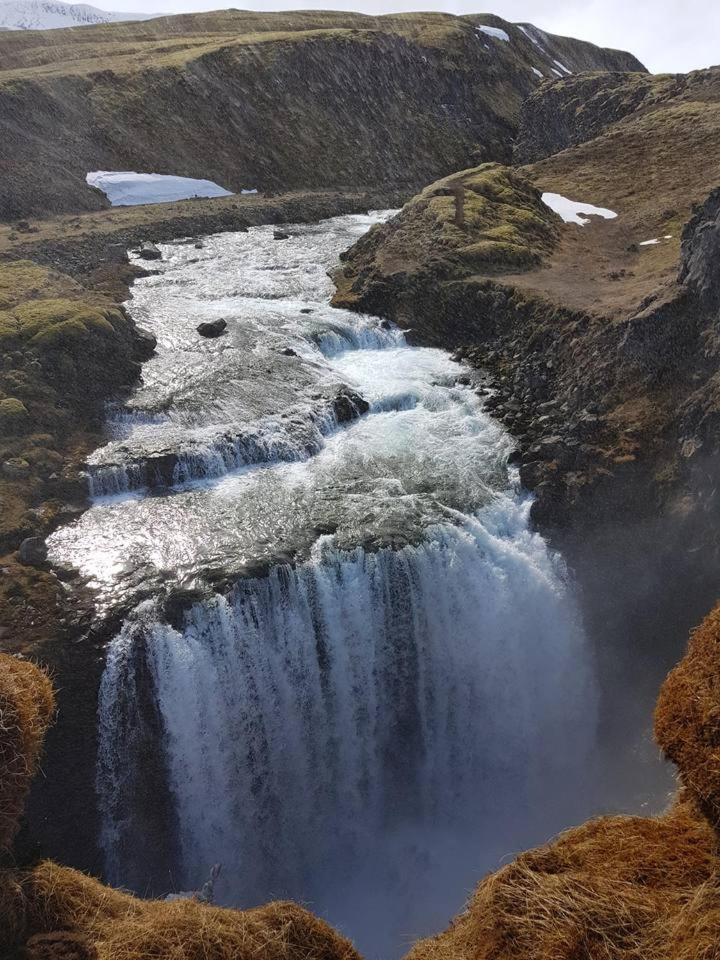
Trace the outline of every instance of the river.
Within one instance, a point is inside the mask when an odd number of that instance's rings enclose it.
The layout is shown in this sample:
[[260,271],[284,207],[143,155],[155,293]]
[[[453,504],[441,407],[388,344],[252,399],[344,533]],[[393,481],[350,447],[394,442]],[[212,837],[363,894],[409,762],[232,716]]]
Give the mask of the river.
[[[49,543],[53,563],[78,570],[96,592],[99,613],[124,610],[125,623],[110,645],[100,693],[97,782],[107,880],[145,893],[201,887],[215,861],[224,865],[216,889],[223,904],[248,907],[276,897],[299,899],[348,934],[369,959],[398,957],[412,938],[442,929],[484,872],[588,812],[587,763],[595,744],[596,698],[592,657],[563,564],[529,523],[530,500],[507,461],[514,442],[483,408],[483,378],[437,349],[409,346],[402,332],[379,320],[331,308],[329,272],[343,251],[387,212],[287,227],[288,239],[274,240],[272,226],[167,244],[149,276],[136,281],[128,307],[139,324],[155,333],[159,345],[131,399],[108,412],[108,441],[87,463],[93,505],[77,522],[56,532]],[[220,318],[228,324],[222,337],[202,339],[197,323]]]

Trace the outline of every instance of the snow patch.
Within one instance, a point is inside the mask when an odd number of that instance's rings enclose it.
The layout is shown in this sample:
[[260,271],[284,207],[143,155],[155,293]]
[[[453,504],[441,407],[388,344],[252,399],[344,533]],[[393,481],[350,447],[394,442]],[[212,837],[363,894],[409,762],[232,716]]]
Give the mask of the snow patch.
[[542,79],[544,79],[544,74],[538,69],[532,66],[532,70],[534,74],[538,77]]
[[520,31],[534,44],[539,47],[541,47],[540,41],[535,37],[531,34],[527,28],[523,26],[518,24],[517,26]]
[[560,78],[564,78],[564,76],[560,71],[555,68],[551,68],[551,72],[557,77]]
[[584,227],[589,221],[588,216],[597,216],[607,219],[613,219],[617,217],[617,213],[611,210],[584,203],[571,200],[559,194],[546,192],[542,194],[542,202],[556,213],[567,223],[574,223]]
[[563,63],[556,59],[552,60],[564,73],[568,75],[572,75],[572,71],[563,64]]
[[60,0],[7,0],[0,3],[0,30],[19,30],[52,29],[92,24],[149,19],[153,14],[106,11],[84,3],[67,3]]
[[[113,206],[120,206],[170,202],[197,197],[210,197],[231,196],[231,192],[211,181],[177,176],[125,171],[96,171],[87,174],[86,181],[90,186],[95,187],[105,193]],[[241,191],[245,193],[258,191]]]
[[661,238],[655,238],[641,242],[640,241],[639,246],[646,246],[655,245],[659,244],[662,240],[667,240],[672,239],[672,235],[665,235]]
[[505,30],[494,27],[481,25],[483,26],[476,27],[476,31],[487,35],[495,39],[504,41],[505,42],[510,42],[510,36]]

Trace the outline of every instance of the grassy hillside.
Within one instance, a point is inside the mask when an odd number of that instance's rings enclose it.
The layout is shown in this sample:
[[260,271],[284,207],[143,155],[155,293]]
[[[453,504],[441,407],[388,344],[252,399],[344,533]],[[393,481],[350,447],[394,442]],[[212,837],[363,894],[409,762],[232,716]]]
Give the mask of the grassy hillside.
[[[633,56],[511,25],[491,16],[455,17],[443,14],[393,15],[379,18],[319,12],[261,15],[230,10],[58,31],[0,34],[0,218],[7,220],[27,215],[103,208],[106,198],[85,185],[85,173],[99,169],[131,169],[209,178],[234,191],[257,188],[261,191],[390,183],[418,186],[455,169],[486,160],[508,159],[522,101],[553,71],[596,68],[643,70]],[[483,23],[505,31],[508,41],[480,31]]]

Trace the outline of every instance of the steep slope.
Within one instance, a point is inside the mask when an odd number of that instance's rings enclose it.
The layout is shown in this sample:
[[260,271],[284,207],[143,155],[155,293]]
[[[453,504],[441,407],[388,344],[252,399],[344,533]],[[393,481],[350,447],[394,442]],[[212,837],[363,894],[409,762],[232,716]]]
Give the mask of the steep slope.
[[102,26],[59,34],[9,32],[0,36],[0,218],[106,207],[105,197],[85,184],[86,172],[101,169],[168,173],[209,179],[232,191],[257,188],[263,191],[392,182],[415,187],[453,169],[487,159],[508,159],[522,102],[552,70],[578,71],[587,67],[642,70],[642,65],[629,54],[603,50],[582,42],[543,35],[542,48],[529,32],[491,16],[461,18],[442,14],[392,15],[378,18],[334,13],[261,14],[224,11]]
[[0,30],[43,30],[112,22],[138,20],[148,18],[146,14],[123,13],[106,11],[83,3],[67,3],[62,0],[6,0],[0,4]]

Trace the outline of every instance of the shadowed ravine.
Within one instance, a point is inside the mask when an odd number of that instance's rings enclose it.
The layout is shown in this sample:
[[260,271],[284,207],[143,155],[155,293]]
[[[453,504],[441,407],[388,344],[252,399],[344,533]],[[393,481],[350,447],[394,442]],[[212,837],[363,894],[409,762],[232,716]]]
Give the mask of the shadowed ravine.
[[[90,511],[51,538],[52,562],[78,568],[97,589],[100,606],[133,609],[110,648],[100,693],[98,781],[107,880],[143,892],[197,888],[214,862],[223,862],[220,901],[245,908],[281,896],[304,901],[350,936],[369,958],[397,956],[409,940],[443,927],[485,869],[592,811],[590,780],[596,716],[592,659],[562,562],[529,526],[529,502],[507,462],[513,441],[483,410],[479,379],[439,350],[408,346],[399,330],[328,306],[332,286],[326,272],[373,218],[352,216],[288,230],[290,239],[277,241],[269,227],[166,246],[157,273],[137,282],[129,309],[158,339],[158,354],[144,366],[143,385],[110,422],[115,439],[94,454],[88,468],[95,499]],[[226,334],[203,341],[194,330],[201,319],[226,319]]]

